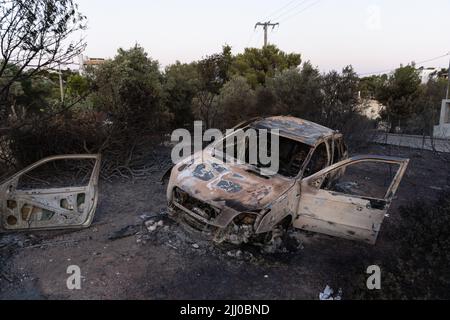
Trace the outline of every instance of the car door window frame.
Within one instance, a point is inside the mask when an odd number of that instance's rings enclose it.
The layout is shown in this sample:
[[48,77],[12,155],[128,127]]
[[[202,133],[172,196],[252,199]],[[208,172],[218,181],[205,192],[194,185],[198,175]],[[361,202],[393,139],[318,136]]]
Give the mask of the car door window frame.
[[[101,154],[74,154],[72,155],[62,155],[47,157],[36,162],[16,173],[10,177],[0,182],[0,208],[4,208],[0,215],[1,220],[0,227],[0,231],[10,230],[51,229],[58,229],[84,227],[90,225],[94,214],[98,199],[98,184],[101,161]],[[56,196],[59,194],[82,192],[80,191],[85,191],[85,197],[92,196],[91,201],[92,205],[91,212],[86,209],[87,219],[83,224],[77,225],[53,225],[50,222],[48,227],[10,228],[6,228],[4,224],[6,220],[6,215],[10,214],[7,208],[7,201],[16,196],[15,202],[21,197],[40,197],[38,192],[42,192],[44,196],[52,193]],[[89,180],[85,186],[71,187],[49,188],[18,189],[18,182],[21,177],[31,171],[40,166],[53,161],[62,160],[95,160]],[[72,211],[62,208],[57,209],[62,213],[73,213]],[[43,205],[41,205],[43,209],[50,210]],[[88,190],[92,195],[87,194]]]
[[[330,138],[323,140],[315,145],[310,151],[296,179],[300,182],[304,179],[311,176],[312,175],[305,177],[305,171],[318,147],[322,145],[324,143],[326,148],[327,156],[327,163],[324,168],[319,171],[326,169],[329,165],[330,165],[331,161],[330,139]],[[312,174],[313,175],[316,173]]]
[[[401,158],[385,156],[378,156],[370,155],[366,156],[357,156],[346,159],[336,163],[314,174],[303,179],[308,185],[313,187],[317,189],[320,189],[326,177],[331,171],[341,169],[339,168],[345,167],[362,162],[379,162],[392,164],[396,164],[400,165],[400,166],[392,180],[383,198],[384,199],[378,198],[365,196],[355,195],[350,195],[352,197],[355,197],[367,199],[373,199],[390,201],[395,193],[397,189],[400,182],[399,180],[403,175],[403,174],[409,161],[410,160]],[[342,192],[332,191],[335,193],[350,196]]]
[[[305,230],[353,240],[363,241],[371,244],[375,244],[385,215],[388,211],[393,198],[407,167],[409,160],[400,158],[383,156],[363,155],[343,160],[324,169],[302,180],[301,185],[302,190],[298,204],[297,215],[293,222],[293,227]],[[344,193],[320,188],[329,173],[360,162],[376,162],[398,164],[398,169],[382,199]]]

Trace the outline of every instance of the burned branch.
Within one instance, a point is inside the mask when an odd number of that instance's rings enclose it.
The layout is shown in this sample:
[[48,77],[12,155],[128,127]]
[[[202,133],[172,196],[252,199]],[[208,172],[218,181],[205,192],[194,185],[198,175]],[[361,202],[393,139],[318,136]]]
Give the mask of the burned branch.
[[69,63],[84,50],[86,44],[83,39],[76,41],[69,41],[69,38],[79,31],[85,29],[85,17],[79,12],[76,4],[71,0],[52,1],[36,0],[25,1],[21,0],[0,0],[0,7],[0,117],[1,133],[7,132],[9,128],[7,122],[10,110],[9,96],[11,88],[15,83],[36,77],[42,72]]

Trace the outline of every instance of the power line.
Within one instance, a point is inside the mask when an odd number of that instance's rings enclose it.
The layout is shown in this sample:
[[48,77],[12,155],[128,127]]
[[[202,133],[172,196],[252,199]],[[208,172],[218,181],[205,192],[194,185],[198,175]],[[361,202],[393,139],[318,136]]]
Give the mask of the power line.
[[303,5],[309,3],[307,2],[312,0],[304,0],[299,3],[291,8],[289,10],[278,15],[273,18],[272,19],[272,20],[277,19],[277,20],[282,18],[287,15],[289,16],[290,13],[295,12],[293,11]]
[[282,20],[279,22],[284,22],[296,16],[310,8],[318,4],[322,0],[318,0],[305,7],[293,14],[286,17]]
[[421,64],[433,61],[439,59],[443,57],[449,56],[450,54],[450,52],[447,52],[446,54],[433,58],[422,61],[417,62],[417,64]]
[[[390,68],[392,69],[378,70],[380,71],[370,72],[358,74],[360,76],[371,75],[375,75],[390,72],[396,70],[396,68]],[[445,53],[447,54],[442,55],[432,58],[417,62],[416,64],[418,65],[433,61],[437,60],[450,55],[450,52]]]
[[[280,8],[272,12],[263,19],[260,20],[265,21],[269,20],[270,16],[271,16],[281,11],[289,6],[299,0],[292,0]],[[256,25],[253,31],[250,35],[246,44],[244,48],[249,47],[256,33]]]
[[244,49],[248,47],[249,47],[249,46],[255,35],[257,31],[258,30],[254,29],[249,38],[246,44]]
[[[261,20],[269,20],[271,16],[277,13],[278,13],[289,6],[293,3],[299,0],[292,0],[287,3],[287,4],[271,13],[268,15],[263,19]],[[304,0],[301,1],[304,2]]]
[[[266,22],[257,22],[255,26],[255,30],[258,26],[262,26],[264,31],[264,46],[266,46],[268,42],[267,39],[267,31],[269,26],[272,26],[272,32],[276,26],[280,23],[271,23],[271,21],[282,17],[291,12],[295,9],[308,3],[309,0],[302,0],[298,3],[293,6],[290,6],[299,0],[291,0],[280,8],[274,11],[265,18]],[[291,15],[289,15],[282,21],[285,21],[294,16],[297,15],[320,2],[322,0],[318,0],[314,2]],[[250,36],[246,46],[247,47],[253,39],[255,32],[253,32]],[[275,14],[278,14],[274,18],[268,19],[270,17]]]

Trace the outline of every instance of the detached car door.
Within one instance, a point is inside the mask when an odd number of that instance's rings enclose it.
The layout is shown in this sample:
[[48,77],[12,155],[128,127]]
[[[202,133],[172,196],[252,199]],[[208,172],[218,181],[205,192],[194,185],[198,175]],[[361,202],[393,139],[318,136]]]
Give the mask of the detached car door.
[[52,229],[79,228],[86,227],[91,224],[97,206],[98,194],[98,183],[101,158],[100,154],[89,154],[87,155],[64,155],[45,158],[27,167],[6,180],[0,183],[0,231],[17,230]]
[[[357,156],[338,162],[306,178],[301,181],[301,195],[298,210],[298,214],[293,223],[294,227],[306,230],[354,240],[360,240],[371,244],[375,243],[382,223],[391,203],[406,169],[409,159],[369,155],[367,156]],[[333,179],[338,171],[345,172],[337,179]]]

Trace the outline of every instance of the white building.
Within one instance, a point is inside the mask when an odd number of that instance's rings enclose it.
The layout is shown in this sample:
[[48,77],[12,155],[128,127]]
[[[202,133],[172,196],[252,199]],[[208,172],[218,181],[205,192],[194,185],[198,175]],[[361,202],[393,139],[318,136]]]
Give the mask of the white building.
[[380,116],[380,114],[385,107],[384,105],[383,105],[378,101],[374,99],[364,99],[360,102],[359,109],[360,113],[370,119],[375,120],[373,119],[378,119]]
[[419,68],[418,70],[420,79],[422,84],[426,84],[430,79],[435,78],[436,78],[439,71],[439,69],[433,67],[430,67],[426,68]]
[[91,58],[82,55],[81,57],[80,55],[80,62],[79,73],[82,74],[85,72],[86,68],[90,66],[95,66],[93,67],[103,64],[107,60],[103,58]]

